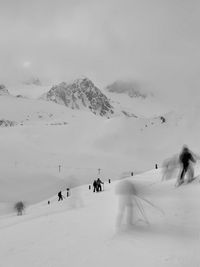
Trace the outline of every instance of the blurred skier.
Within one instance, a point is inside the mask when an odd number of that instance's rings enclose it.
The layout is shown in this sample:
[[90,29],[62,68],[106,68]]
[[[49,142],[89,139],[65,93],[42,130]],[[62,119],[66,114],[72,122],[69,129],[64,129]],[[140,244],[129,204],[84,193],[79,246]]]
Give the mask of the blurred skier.
[[193,163],[196,163],[196,160],[197,156],[192,153],[187,146],[184,146],[181,153],[180,153],[179,157],[179,161],[181,165],[182,170],[181,171],[180,175],[177,182],[177,185],[181,185],[184,181],[184,177],[187,172],[189,175],[188,183],[189,182],[194,178],[194,172]]
[[97,182],[97,192],[102,191],[102,187],[101,184],[104,184],[100,179],[99,177],[96,182]]
[[174,178],[176,175],[177,170],[178,172],[179,166],[179,155],[176,155],[172,156],[172,157],[165,160],[164,161],[162,165],[162,171],[163,173],[162,180],[168,180]]
[[61,191],[59,192],[58,193],[58,201],[62,201],[63,200],[63,196]]
[[120,228],[122,224],[122,221],[126,213],[126,224],[129,226],[133,224],[133,216],[134,200],[134,196],[138,195],[137,194],[137,191],[135,187],[131,181],[127,180],[123,180],[119,182],[116,188],[116,194],[120,195],[119,196],[119,211],[117,216],[117,220],[116,224],[117,228]]

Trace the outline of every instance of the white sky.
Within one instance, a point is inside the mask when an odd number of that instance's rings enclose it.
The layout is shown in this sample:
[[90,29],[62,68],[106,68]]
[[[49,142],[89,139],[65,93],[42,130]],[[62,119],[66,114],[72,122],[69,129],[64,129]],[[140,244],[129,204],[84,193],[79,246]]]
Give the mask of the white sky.
[[43,80],[52,82],[72,79],[81,75],[85,75],[92,79],[98,86],[104,86],[117,79],[126,78],[144,82],[152,88],[178,96],[183,91],[185,100],[191,93],[198,95],[200,80],[200,34],[199,30],[200,20],[200,1],[194,0],[81,0],[0,0],[0,82],[22,80],[30,75],[37,76]]

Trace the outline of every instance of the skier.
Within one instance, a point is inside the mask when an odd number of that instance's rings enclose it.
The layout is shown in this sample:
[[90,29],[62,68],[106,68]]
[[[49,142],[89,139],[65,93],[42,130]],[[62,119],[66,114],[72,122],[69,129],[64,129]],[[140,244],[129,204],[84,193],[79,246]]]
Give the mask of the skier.
[[137,191],[135,187],[131,181],[125,179],[125,180],[120,181],[117,185],[116,190],[116,194],[119,195],[119,211],[117,217],[116,225],[118,229],[120,229],[122,225],[123,218],[126,217],[126,224],[127,226],[131,226],[133,223],[133,216],[134,200],[134,196],[138,195],[137,194]]
[[162,168],[163,173],[162,180],[168,180],[174,177],[175,173],[179,168],[179,155],[175,155],[170,158],[166,159],[163,163]]
[[63,196],[61,191],[59,192],[58,193],[58,201],[62,201],[63,200]]
[[179,161],[181,165],[182,170],[181,171],[180,177],[178,179],[177,184],[180,185],[184,182],[184,177],[187,172],[189,173],[189,177],[188,182],[189,182],[193,179],[194,175],[194,171],[192,163],[194,163],[196,162],[195,155],[189,150],[187,146],[184,146],[181,153],[180,152]]
[[102,191],[102,187],[101,184],[104,184],[100,179],[99,177],[97,180],[97,192]]
[[94,180],[93,185],[93,192],[97,192],[97,182],[98,181]]

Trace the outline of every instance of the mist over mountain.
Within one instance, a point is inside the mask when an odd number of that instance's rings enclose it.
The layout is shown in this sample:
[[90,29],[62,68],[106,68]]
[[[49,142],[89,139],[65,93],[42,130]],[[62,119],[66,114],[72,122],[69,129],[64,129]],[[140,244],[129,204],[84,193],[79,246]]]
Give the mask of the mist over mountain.
[[148,96],[152,96],[153,94],[142,89],[138,82],[131,82],[119,80],[117,81],[116,81],[106,87],[106,90],[111,93],[125,94],[132,98],[142,98],[144,99],[148,97]]
[[41,86],[42,84],[41,80],[37,77],[32,77],[23,82],[25,85],[32,85]]

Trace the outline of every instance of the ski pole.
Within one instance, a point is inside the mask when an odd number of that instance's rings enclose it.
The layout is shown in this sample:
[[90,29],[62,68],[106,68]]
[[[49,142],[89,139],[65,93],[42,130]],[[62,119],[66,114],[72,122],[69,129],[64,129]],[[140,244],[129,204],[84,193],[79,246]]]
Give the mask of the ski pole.
[[148,200],[144,198],[140,197],[136,195],[136,197],[137,197],[142,200],[144,201],[159,211],[164,215],[165,215],[164,211],[158,207]]
[[150,224],[145,213],[143,208],[140,202],[140,205],[136,199],[135,200],[136,204],[142,216],[147,224],[150,225]]

